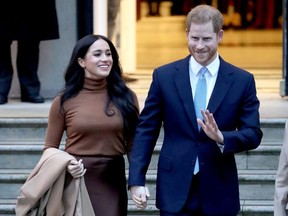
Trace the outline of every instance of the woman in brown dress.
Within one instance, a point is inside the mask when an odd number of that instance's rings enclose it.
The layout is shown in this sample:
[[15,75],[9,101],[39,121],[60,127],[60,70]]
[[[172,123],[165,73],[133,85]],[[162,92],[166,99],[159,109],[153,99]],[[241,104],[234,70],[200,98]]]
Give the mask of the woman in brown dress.
[[[64,150],[77,158],[78,161],[73,161],[68,165],[67,170],[74,178],[84,175],[87,189],[94,209],[95,215],[116,216],[127,216],[127,192],[125,170],[125,161],[123,155],[127,153],[129,160],[129,154],[132,148],[132,141],[139,114],[139,106],[136,94],[132,90],[127,87],[122,76],[122,72],[116,48],[108,38],[100,35],[87,35],[78,41],[74,48],[72,55],[65,74],[65,86],[58,96],[53,100],[49,114],[48,126],[46,136],[45,149],[53,147],[57,148],[61,147],[61,142],[63,139],[64,145]],[[65,132],[64,140],[62,137]]]

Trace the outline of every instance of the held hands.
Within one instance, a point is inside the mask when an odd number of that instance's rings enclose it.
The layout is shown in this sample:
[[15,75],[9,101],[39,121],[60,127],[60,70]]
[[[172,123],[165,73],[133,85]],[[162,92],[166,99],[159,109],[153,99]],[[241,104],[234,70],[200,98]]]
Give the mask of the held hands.
[[86,169],[84,169],[84,166],[82,162],[82,159],[78,160],[80,161],[75,160],[71,160],[67,166],[67,171],[71,174],[73,178],[78,178],[84,176],[85,172],[86,174]]
[[222,144],[224,143],[224,139],[223,135],[219,129],[215,120],[212,113],[208,110],[205,111],[201,109],[201,111],[203,118],[203,122],[201,119],[197,118],[197,121],[198,123],[201,127],[208,137],[220,144]]
[[130,190],[131,190],[132,199],[137,208],[142,210],[146,208],[147,206],[147,201],[150,196],[150,193],[147,187],[141,186],[131,186]]

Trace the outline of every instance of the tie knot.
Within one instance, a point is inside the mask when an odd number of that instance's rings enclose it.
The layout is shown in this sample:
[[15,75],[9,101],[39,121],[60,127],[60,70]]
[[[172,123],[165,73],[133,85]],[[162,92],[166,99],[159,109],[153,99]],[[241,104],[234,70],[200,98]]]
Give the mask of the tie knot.
[[206,78],[204,77],[205,73],[209,70],[205,67],[202,67],[199,72],[199,78],[204,79],[202,78]]

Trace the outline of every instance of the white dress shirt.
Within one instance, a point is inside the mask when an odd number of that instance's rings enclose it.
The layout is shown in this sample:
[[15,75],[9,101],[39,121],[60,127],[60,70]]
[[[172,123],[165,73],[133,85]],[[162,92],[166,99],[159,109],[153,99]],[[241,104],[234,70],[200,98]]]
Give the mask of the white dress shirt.
[[[220,65],[219,55],[217,53],[217,58],[212,62],[208,65],[206,67],[209,71],[209,73],[205,73],[205,75],[207,86],[206,108],[207,108],[211,95],[215,85]],[[199,78],[198,73],[203,66],[196,61],[192,55],[189,62],[189,72],[190,82],[192,90],[193,98],[194,98],[196,87],[198,79]]]

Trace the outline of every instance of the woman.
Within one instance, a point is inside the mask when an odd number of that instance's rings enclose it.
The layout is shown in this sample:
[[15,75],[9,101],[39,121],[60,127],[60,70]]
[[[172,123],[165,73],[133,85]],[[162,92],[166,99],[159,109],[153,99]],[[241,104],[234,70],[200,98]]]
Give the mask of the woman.
[[94,209],[95,215],[116,216],[127,216],[127,194],[125,170],[125,164],[123,155],[127,152],[129,160],[129,154],[131,150],[133,137],[139,114],[139,104],[135,93],[125,85],[122,75],[122,70],[119,61],[119,57],[115,47],[109,39],[100,35],[87,35],[78,41],[74,48],[70,61],[66,70],[65,79],[65,87],[55,99],[52,103],[49,115],[48,126],[46,136],[45,149],[50,148],[59,148],[63,133],[66,133],[65,151],[74,156],[78,161],[72,161],[67,167],[68,172],[75,178],[85,175],[85,183]]

